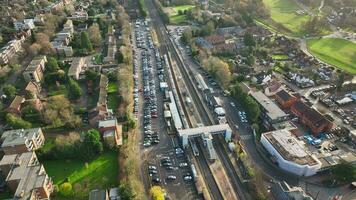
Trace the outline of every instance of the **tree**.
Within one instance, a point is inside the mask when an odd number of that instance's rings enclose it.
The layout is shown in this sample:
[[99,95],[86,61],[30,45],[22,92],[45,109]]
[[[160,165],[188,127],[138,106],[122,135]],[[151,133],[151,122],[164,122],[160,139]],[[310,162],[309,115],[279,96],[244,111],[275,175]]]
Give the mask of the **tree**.
[[47,64],[46,65],[46,70],[48,70],[50,72],[55,72],[59,70],[60,69],[58,63],[57,59],[53,57],[49,57],[48,60]]
[[353,181],[356,180],[356,167],[350,163],[345,162],[341,162],[341,163],[335,166],[332,170],[332,174],[337,181],[344,183],[348,183]]
[[65,182],[61,184],[59,188],[59,193],[64,196],[67,197],[71,195],[73,191],[72,190],[72,184],[69,182]]
[[82,94],[82,90],[77,82],[71,78],[69,78],[69,82],[68,86],[69,88],[68,95],[70,99],[75,100],[80,98]]
[[92,44],[97,47],[100,46],[102,39],[98,23],[95,23],[91,25],[88,30],[89,37]]
[[84,133],[84,138],[83,145],[86,151],[85,151],[87,159],[88,158],[93,158],[97,155],[103,152],[103,146],[100,140],[100,135],[98,131],[94,129],[91,129]]
[[28,47],[27,52],[27,53],[33,57],[38,55],[41,49],[41,45],[40,45],[37,43],[33,43],[32,45]]
[[164,190],[159,186],[153,186],[152,188],[151,186],[150,193],[151,195],[153,200],[164,200],[165,196],[164,198]]
[[211,35],[211,34],[215,29],[215,25],[213,21],[209,21],[206,25],[205,24],[201,30],[201,36],[204,36]]
[[119,187],[119,193],[122,200],[131,200],[135,198],[134,192],[133,191],[129,184],[120,184]]
[[339,73],[336,85],[336,87],[339,91],[341,89],[344,82],[345,77],[345,73],[344,72],[340,72],[342,73]]
[[124,60],[124,57],[122,53],[120,52],[122,51],[117,51],[116,57],[117,61],[120,65],[121,62],[122,64]]
[[189,28],[187,28],[183,33],[181,39],[183,43],[188,44],[192,38],[193,37],[192,34],[192,30]]
[[3,92],[7,97],[7,99],[13,99],[15,97],[16,93],[16,88],[12,85],[7,84],[7,85],[4,86],[2,90],[3,90]]
[[247,31],[244,35],[244,44],[247,46],[255,46],[256,44],[252,34],[248,32]]
[[89,69],[85,71],[85,76],[87,81],[90,80],[95,81],[98,77],[99,75],[100,74],[91,69]]
[[202,63],[204,67],[208,70],[211,75],[216,78],[219,83],[224,87],[226,87],[230,81],[231,79],[231,73],[229,67],[229,66],[227,63],[216,57],[215,57],[212,56],[207,59],[204,59]]
[[250,56],[247,56],[246,64],[250,66],[254,66],[255,64],[255,57],[252,55],[248,55]]
[[27,129],[32,127],[32,124],[31,123],[24,120],[20,118],[13,114],[9,113],[7,113],[5,117],[6,121],[8,125],[15,129],[20,129],[22,128]]
[[81,31],[81,47],[86,50],[86,53],[92,52],[93,51],[93,47],[91,42],[90,40],[87,32],[83,31],[82,33]]

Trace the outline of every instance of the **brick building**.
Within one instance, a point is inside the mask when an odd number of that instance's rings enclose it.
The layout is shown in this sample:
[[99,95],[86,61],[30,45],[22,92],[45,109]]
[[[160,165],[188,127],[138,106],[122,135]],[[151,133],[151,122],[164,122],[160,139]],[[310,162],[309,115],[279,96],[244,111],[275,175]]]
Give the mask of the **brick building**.
[[283,109],[285,109],[289,108],[297,101],[297,97],[293,96],[295,95],[290,94],[286,91],[284,90],[280,90],[282,91],[277,92],[275,96],[276,101],[280,104]]
[[307,105],[303,102],[301,101],[297,101],[291,108],[291,112],[298,116],[300,122],[310,128],[313,134],[313,135],[317,135],[318,133],[327,131],[331,129],[333,125],[333,124],[320,113],[316,110]]

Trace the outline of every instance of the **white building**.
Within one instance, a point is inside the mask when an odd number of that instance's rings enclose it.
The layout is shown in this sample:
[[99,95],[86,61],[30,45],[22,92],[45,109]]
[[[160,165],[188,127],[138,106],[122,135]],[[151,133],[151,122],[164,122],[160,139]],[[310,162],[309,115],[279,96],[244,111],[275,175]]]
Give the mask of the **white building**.
[[309,176],[313,175],[317,173],[321,167],[321,162],[314,156],[308,153],[305,146],[289,131],[285,129],[273,131],[271,132],[263,133],[261,137],[261,143],[273,157],[278,164],[280,168],[291,173],[301,176]]
[[30,29],[31,30],[35,28],[34,20],[32,19],[25,19],[23,20],[14,22],[14,27],[17,31],[22,30]]

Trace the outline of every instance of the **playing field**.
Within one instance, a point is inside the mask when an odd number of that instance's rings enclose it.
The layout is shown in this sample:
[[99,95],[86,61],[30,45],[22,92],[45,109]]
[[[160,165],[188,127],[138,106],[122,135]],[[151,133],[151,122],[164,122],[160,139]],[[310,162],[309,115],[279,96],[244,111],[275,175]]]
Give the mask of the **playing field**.
[[273,26],[277,29],[277,30],[281,28],[277,26],[282,26],[286,29],[293,33],[298,35],[301,34],[302,30],[302,26],[310,17],[306,14],[308,13],[303,13],[303,10],[292,0],[263,0],[266,6],[270,9],[271,17],[271,23],[268,22],[268,20],[265,22]]
[[326,62],[353,74],[356,74],[356,43],[351,42],[347,40],[334,38],[323,38],[321,39],[312,39],[307,41],[308,50],[314,55],[325,62]]
[[169,16],[170,22],[170,24],[178,24],[185,23],[187,20],[187,16],[185,14],[179,15],[178,14],[179,10],[183,11],[192,9],[196,6],[192,5],[178,5],[180,6],[170,7],[165,7],[164,10]]

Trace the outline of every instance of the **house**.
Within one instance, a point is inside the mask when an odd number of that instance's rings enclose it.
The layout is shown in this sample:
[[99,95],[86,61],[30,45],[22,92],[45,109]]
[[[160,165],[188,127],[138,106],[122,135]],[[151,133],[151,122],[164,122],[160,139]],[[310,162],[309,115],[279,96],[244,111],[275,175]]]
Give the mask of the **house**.
[[265,83],[265,87],[264,92],[267,96],[272,96],[274,95],[281,90],[282,90],[282,85],[279,81],[275,79],[270,79],[272,80],[267,81],[267,83]]
[[89,195],[89,200],[109,200],[109,196],[107,190],[102,190],[94,189],[96,190],[92,190]]
[[5,155],[12,154],[18,154],[22,153],[36,150],[41,147],[44,143],[45,139],[41,128],[33,128],[29,129],[21,129],[5,131],[0,138],[1,146],[2,151],[4,151]]
[[21,96],[17,96],[17,94],[9,106],[6,110],[7,112],[19,115],[21,115],[21,110],[22,104],[26,101],[24,100],[26,99]]
[[81,57],[75,57],[77,58],[73,58],[71,65],[68,71],[68,76],[73,78],[77,80],[79,80],[79,76],[82,70],[86,65],[85,58]]
[[73,56],[73,50],[71,46],[66,46],[62,43],[64,42],[53,41],[51,42],[53,46],[56,51],[56,53],[60,56],[70,57]]
[[35,28],[34,20],[32,19],[25,19],[23,20],[15,21],[14,23],[14,27],[16,31],[19,31],[29,29],[31,30]]
[[225,37],[221,35],[213,34],[215,35],[212,35],[204,37],[205,40],[209,43],[213,45],[225,43]]
[[118,124],[117,120],[115,119],[109,119],[105,120],[99,121],[98,127],[99,131],[102,135],[104,141],[111,147],[116,147],[122,145],[122,126]]
[[34,18],[33,21],[34,19],[34,24],[37,25],[44,25],[45,19],[45,15],[41,14],[37,14]]
[[38,158],[34,152],[24,152],[26,153],[6,155],[1,159],[0,163],[0,167],[2,175],[7,178],[5,180],[7,187],[15,193],[13,199],[20,200],[37,200],[50,199],[50,195],[54,190],[53,183],[51,179],[46,172],[44,166],[40,164]]
[[231,26],[233,27],[229,27],[219,28],[217,29],[217,33],[224,36],[230,35],[241,36],[245,33],[244,29],[239,26]]
[[106,63],[111,63],[115,62],[115,56],[117,51],[116,38],[112,35],[114,34],[108,34],[106,45],[107,45],[107,55],[104,57],[103,62]]
[[4,47],[0,49],[0,64],[5,65],[3,64],[8,64],[10,61],[14,56],[14,55],[22,49],[23,40],[21,39],[16,39],[8,42]]
[[282,110],[268,97],[262,92],[260,91],[256,91],[258,92],[251,92],[250,94],[255,101],[259,104],[261,109],[261,113],[260,117],[262,120],[264,126],[268,129],[270,129],[274,127],[274,125],[287,121],[289,119],[289,115],[287,114]]
[[237,48],[236,49],[236,44],[234,43],[227,43],[229,44],[221,43],[223,44],[218,44],[214,45],[213,50],[214,52],[219,53],[233,53]]
[[25,81],[29,82],[32,81],[39,83],[43,79],[43,75],[45,68],[45,64],[47,61],[47,57],[45,56],[39,56],[41,57],[37,57],[30,62],[30,63],[24,71],[23,74]]
[[109,199],[112,200],[121,200],[121,197],[119,193],[119,188],[115,187],[116,188],[110,188],[109,193]]
[[67,31],[71,33],[72,35],[74,33],[74,29],[73,22],[72,20],[68,19],[64,25],[63,23],[63,31]]
[[271,193],[274,197],[275,199],[280,200],[304,200],[313,200],[313,198],[307,194],[305,192],[301,187],[292,187],[285,182],[284,181],[282,182],[274,182],[271,188]]
[[287,109],[288,107],[288,109],[297,101],[297,97],[293,96],[295,95],[290,94],[286,91],[284,90],[282,90],[280,91],[275,94],[275,98],[278,103],[280,104],[283,109]]
[[197,37],[199,38],[196,38],[195,42],[197,46],[208,49],[212,49],[213,47],[210,43],[203,38],[201,37]]
[[32,81],[28,82],[28,83],[25,88],[25,93],[26,97],[30,99],[35,98],[36,98],[40,95],[41,89],[41,85],[38,83]]
[[97,105],[98,110],[106,111],[107,109],[107,93],[108,81],[108,77],[106,75],[102,74],[101,74],[100,78],[99,87],[99,96],[98,100]]
[[84,10],[78,10],[80,11],[76,11],[69,17],[68,18],[68,19],[82,21],[84,21],[88,19],[88,13]]
[[333,123],[329,121],[329,120],[316,110],[307,105],[303,102],[300,100],[295,102],[293,106],[291,108],[291,112],[294,114],[298,117],[300,122],[308,127],[312,131],[313,135],[317,135],[318,133],[325,132],[331,129],[333,125]]

